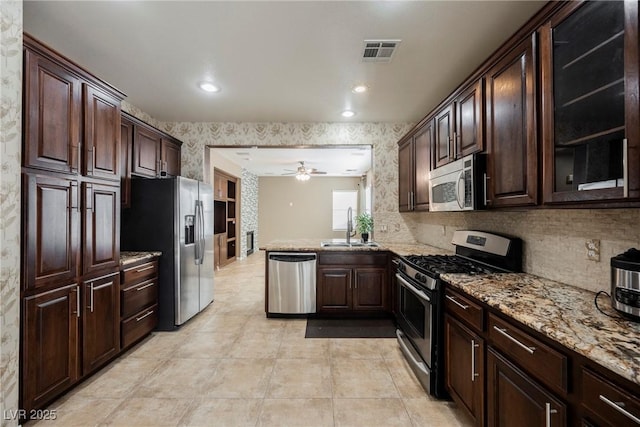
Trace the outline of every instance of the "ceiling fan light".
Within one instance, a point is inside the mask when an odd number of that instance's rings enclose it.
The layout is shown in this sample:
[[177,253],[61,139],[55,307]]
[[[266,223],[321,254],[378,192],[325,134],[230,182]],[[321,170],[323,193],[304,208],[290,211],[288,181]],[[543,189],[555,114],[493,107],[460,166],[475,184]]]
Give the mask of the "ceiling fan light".
[[204,91],[207,92],[211,93],[215,93],[220,91],[220,88],[212,83],[211,82],[203,81],[198,84],[199,88]]
[[346,118],[350,118],[354,116],[355,116],[355,112],[354,112],[350,110],[346,110],[342,112],[341,115]]
[[369,87],[363,84],[358,84],[360,85],[356,85],[352,88],[352,92],[357,93],[363,93],[367,91]]
[[310,179],[310,175],[305,172],[306,173],[299,173],[295,176],[297,180],[302,181],[302,182],[307,181]]

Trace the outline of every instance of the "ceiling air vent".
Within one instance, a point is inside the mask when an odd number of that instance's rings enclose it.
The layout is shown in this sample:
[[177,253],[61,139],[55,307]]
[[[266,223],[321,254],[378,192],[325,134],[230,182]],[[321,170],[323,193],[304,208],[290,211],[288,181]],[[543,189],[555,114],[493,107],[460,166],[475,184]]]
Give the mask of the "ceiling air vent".
[[364,42],[363,61],[370,62],[390,62],[395,51],[401,40],[365,40]]

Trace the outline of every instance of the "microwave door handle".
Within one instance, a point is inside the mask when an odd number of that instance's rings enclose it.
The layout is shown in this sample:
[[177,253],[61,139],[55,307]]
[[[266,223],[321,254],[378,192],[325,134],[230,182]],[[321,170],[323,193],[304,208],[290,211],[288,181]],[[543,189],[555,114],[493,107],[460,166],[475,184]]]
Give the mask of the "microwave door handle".
[[459,190],[460,186],[459,185],[462,180],[463,184],[463,193],[462,198],[464,203],[464,170],[463,169],[460,173],[456,182],[456,201],[461,210],[463,210],[465,206],[463,202],[461,205]]

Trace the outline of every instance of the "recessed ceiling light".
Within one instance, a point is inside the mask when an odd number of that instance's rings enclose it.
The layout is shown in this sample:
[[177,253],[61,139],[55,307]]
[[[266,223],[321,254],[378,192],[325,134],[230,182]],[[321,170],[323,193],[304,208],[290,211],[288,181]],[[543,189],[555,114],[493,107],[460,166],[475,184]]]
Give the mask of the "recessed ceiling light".
[[355,112],[354,112],[350,110],[346,110],[341,113],[341,114],[343,117],[348,118],[355,116]]
[[203,90],[204,91],[212,93],[219,92],[220,88],[212,83],[210,82],[203,81],[198,84],[199,88]]
[[352,88],[352,92],[357,93],[363,93],[367,91],[369,87],[363,84],[359,84],[361,85],[357,85]]

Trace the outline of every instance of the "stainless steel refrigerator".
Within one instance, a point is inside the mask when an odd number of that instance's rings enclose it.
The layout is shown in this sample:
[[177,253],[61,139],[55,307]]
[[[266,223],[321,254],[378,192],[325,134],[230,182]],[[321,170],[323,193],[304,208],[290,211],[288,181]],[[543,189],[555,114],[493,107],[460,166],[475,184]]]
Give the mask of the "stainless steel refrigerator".
[[159,316],[158,330],[173,330],[184,323],[205,308],[213,299],[214,276],[213,231],[213,190],[209,184],[182,177],[155,179],[131,179],[131,207],[121,210],[121,251],[160,251],[158,284],[159,300],[158,312]]

